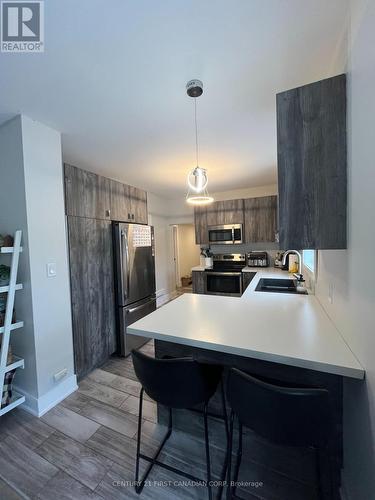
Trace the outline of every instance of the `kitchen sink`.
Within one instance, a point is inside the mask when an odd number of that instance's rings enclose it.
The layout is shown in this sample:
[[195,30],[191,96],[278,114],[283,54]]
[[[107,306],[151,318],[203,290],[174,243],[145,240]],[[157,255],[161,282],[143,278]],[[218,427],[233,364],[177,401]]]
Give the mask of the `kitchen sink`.
[[292,279],[272,278],[261,278],[256,286],[255,291],[279,293],[305,294],[307,294],[307,290],[302,292],[298,291],[296,285],[297,281]]

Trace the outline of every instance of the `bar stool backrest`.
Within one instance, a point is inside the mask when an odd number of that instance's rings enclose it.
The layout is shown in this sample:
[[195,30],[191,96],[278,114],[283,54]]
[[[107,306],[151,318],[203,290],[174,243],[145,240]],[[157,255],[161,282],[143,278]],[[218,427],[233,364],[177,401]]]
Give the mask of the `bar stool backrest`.
[[321,446],[327,442],[331,428],[331,420],[329,406],[329,394],[327,390],[318,388],[303,388],[279,386],[262,381],[234,368],[230,370],[228,381],[227,397],[231,407],[241,423],[265,438],[280,445],[299,446]]
[[155,401],[171,408],[187,408],[207,402],[215,392],[221,376],[221,367],[199,363],[190,358],[159,359],[150,357],[138,351],[132,351],[134,369],[137,376],[146,393]]

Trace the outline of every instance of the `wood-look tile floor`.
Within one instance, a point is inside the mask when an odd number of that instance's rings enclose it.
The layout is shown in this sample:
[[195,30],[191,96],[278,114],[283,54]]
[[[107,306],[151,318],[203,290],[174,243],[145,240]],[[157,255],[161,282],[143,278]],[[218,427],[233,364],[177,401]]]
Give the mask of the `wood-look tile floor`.
[[[0,419],[0,498],[10,500],[24,498],[52,500],[77,499],[130,499],[143,498],[147,500],[172,499],[206,499],[208,494],[202,486],[184,486],[179,483],[183,478],[155,466],[149,478],[152,484],[146,486],[140,497],[136,494],[133,487],[137,424],[138,398],[140,387],[134,372],[131,359],[111,358],[106,364],[92,373],[78,385],[80,389],[39,419],[18,408]],[[282,449],[262,442],[251,434],[246,434],[244,446],[245,451],[239,479],[253,483],[239,492],[244,499],[285,500],[307,500],[316,498],[313,455],[307,451],[301,452]],[[204,439],[196,438],[175,430],[159,459],[204,479],[205,475]],[[143,436],[143,450],[150,455],[154,451],[165,429],[156,423],[156,404],[147,398],[144,405]],[[220,422],[211,426],[211,452],[213,477],[218,479],[223,461],[225,441]],[[154,354],[154,345],[150,342],[140,349],[150,355]]]

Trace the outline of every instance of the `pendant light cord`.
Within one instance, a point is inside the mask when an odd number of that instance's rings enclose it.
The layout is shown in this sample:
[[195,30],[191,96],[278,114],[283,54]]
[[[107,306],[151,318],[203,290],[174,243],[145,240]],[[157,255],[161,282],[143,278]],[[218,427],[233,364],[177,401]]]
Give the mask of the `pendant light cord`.
[[196,98],[194,98],[194,102],[195,118],[195,130],[196,148],[196,165],[199,166],[198,159],[198,135],[197,118],[197,113]]

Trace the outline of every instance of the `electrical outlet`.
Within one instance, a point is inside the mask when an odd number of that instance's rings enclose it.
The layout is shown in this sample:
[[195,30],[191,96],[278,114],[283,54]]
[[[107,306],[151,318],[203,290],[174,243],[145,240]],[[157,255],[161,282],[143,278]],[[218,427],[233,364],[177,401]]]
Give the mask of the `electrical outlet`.
[[331,282],[328,287],[328,300],[330,304],[333,304],[334,298],[334,286]]
[[57,382],[59,381],[66,376],[68,372],[67,368],[65,368],[55,374],[54,375],[54,381]]

